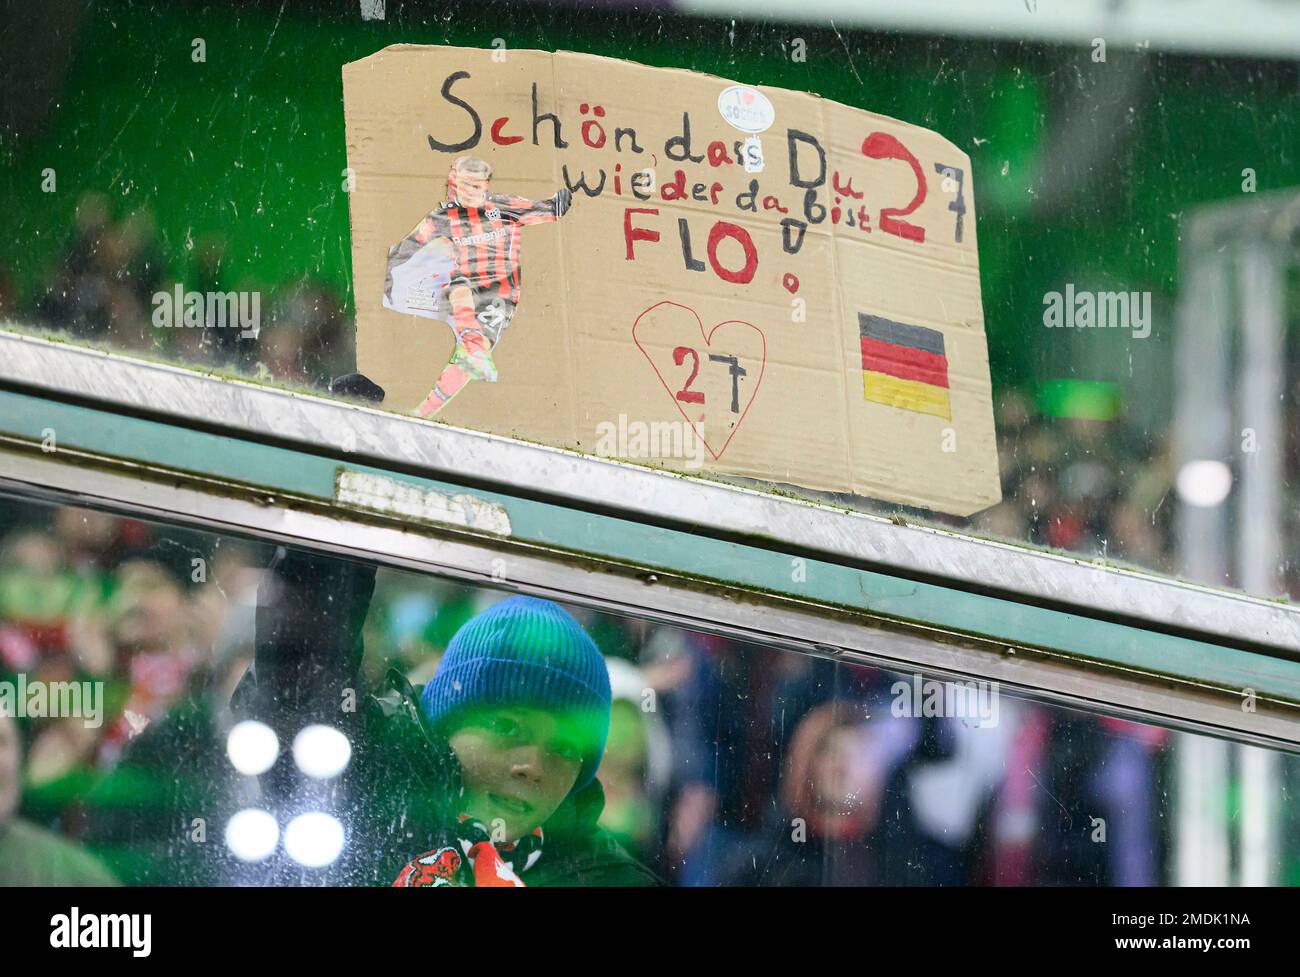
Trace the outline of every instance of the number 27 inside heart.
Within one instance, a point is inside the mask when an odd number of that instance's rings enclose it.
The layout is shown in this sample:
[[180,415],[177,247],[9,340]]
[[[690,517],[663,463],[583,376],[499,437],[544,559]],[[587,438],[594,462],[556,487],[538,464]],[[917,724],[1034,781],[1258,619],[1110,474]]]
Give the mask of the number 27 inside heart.
[[[703,432],[696,429],[713,457],[718,460],[737,432],[759,388],[765,367],[766,343],[762,331],[750,323],[737,320],[722,321],[706,334],[696,310],[666,299],[646,309],[633,324],[633,339],[651,366],[682,417],[695,428],[696,424],[687,414],[688,406],[701,409],[705,403],[705,392],[695,387],[702,365],[719,364],[711,369],[725,368],[729,376],[726,407],[734,419],[728,426],[729,433],[721,446],[715,449]],[[680,338],[682,329],[699,335],[708,360],[702,360],[701,351],[694,346],[680,343],[672,345],[673,365],[689,370],[683,382],[671,384],[666,380],[650,351],[642,343],[637,331],[647,332],[651,326],[656,333],[666,328]],[[707,352],[713,345],[713,337],[722,329],[728,336],[736,336],[736,329],[753,331],[747,346],[757,337],[759,350],[756,370],[751,356],[746,358],[747,365],[742,365],[741,356],[727,352]],[[704,413],[699,409],[697,421],[703,423]],[[656,313],[650,322],[645,321],[652,313]]]

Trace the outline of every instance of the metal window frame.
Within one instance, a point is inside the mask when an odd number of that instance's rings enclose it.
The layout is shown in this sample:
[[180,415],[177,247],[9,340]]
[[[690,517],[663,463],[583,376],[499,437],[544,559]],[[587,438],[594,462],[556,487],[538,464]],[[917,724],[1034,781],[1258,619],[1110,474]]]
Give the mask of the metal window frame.
[[[531,592],[757,642],[905,671],[997,681],[1042,698],[1300,753],[1300,608],[930,528],[895,524],[879,517],[412,419],[366,407],[0,331],[0,489],[68,500],[224,532],[271,539]],[[339,474],[357,472],[372,482],[454,503],[448,515],[415,521],[339,496]],[[501,518],[477,523],[475,506]],[[1252,690],[1254,711],[1241,708],[1246,690]],[[802,559],[803,580],[790,571]]]

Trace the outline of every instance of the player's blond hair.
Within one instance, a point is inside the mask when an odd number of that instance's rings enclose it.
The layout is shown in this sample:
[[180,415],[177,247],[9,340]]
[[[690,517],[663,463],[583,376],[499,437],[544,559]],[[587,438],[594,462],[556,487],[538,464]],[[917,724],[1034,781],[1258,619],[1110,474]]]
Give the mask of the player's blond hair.
[[464,156],[457,159],[454,166],[455,172],[482,176],[486,180],[490,180],[493,172],[491,164],[481,158],[470,156]]

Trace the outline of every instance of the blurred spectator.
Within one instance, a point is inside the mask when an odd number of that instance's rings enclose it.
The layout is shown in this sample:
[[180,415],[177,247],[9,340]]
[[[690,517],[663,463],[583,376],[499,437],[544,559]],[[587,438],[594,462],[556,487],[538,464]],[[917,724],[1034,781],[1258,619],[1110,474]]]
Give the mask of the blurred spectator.
[[123,559],[147,546],[150,540],[150,532],[142,523],[95,510],[63,506],[54,509],[53,526],[68,565],[78,573],[101,573],[113,570]]
[[111,886],[117,882],[99,862],[73,843],[18,816],[21,797],[23,773],[22,747],[18,722],[0,709],[0,886]]
[[[253,619],[236,612],[231,617],[243,621],[248,630],[238,636],[225,629],[214,654],[200,662],[187,676],[184,696],[167,702],[165,712],[146,724],[133,724],[119,752],[86,796],[84,840],[124,883],[135,885],[196,885],[229,884],[240,877],[237,862],[217,837],[208,838],[208,830],[218,831],[238,809],[257,803],[258,787],[253,779],[234,776],[227,755],[227,739],[235,723],[229,708],[232,693],[253,659]],[[243,581],[255,594],[258,577]]]
[[[314,281],[304,281],[281,292],[273,301],[269,316],[265,316],[260,333],[256,341],[255,358],[268,371],[271,378],[288,384],[326,386],[331,378],[348,372],[355,359],[351,328],[344,315],[343,304],[329,289]],[[251,356],[245,360],[245,368],[252,367]]]
[[189,601],[183,579],[155,560],[134,558],[123,563],[113,576],[113,594],[107,604],[84,615],[76,629],[73,652],[85,674],[109,683],[109,709],[102,729],[89,728],[78,720],[51,721],[36,737],[31,750],[32,783],[42,785],[76,773],[113,765],[127,741],[157,719],[185,692],[191,673],[206,660],[196,643],[195,624],[200,620]]
[[659,819],[670,782],[672,765],[671,741],[657,707],[655,690],[648,686],[644,672],[624,660],[609,657],[607,661],[613,699],[609,732],[604,755],[598,774],[605,793],[605,806],[599,822],[634,857],[647,863],[656,861],[659,845]]
[[961,885],[982,882],[981,867],[989,842],[987,829],[995,799],[1007,776],[1008,751],[1020,718],[1017,705],[990,688],[989,694],[999,697],[995,719],[960,717],[894,720],[917,728],[918,738],[889,788],[886,815],[891,831],[887,839],[888,854],[883,881],[913,885]]
[[800,721],[793,736],[780,786],[780,815],[770,828],[771,850],[762,861],[754,860],[752,874],[743,870],[738,881],[752,881],[762,885],[866,885],[881,882],[879,829],[885,784],[907,743],[898,744],[898,733],[907,733],[903,725],[881,717],[870,723],[866,705],[838,699],[813,708]]
[[1028,739],[1011,747],[1014,762],[1008,765],[1002,817],[1007,817],[1006,802],[1015,797],[1015,813],[1004,825],[1018,833],[1022,852],[1029,837],[1034,839],[1028,864],[1018,856],[998,860],[996,881],[1006,884],[1065,882],[1077,885],[1149,886],[1159,884],[1167,870],[1160,853],[1168,841],[1169,802],[1157,761],[1169,739],[1167,729],[1063,711],[1044,712],[1023,728]]
[[102,581],[96,576],[78,575],[67,566],[59,537],[47,531],[34,528],[15,530],[0,542],[0,670],[23,671],[45,675],[67,648],[70,619],[103,599]]
[[364,644],[368,651],[361,666],[368,679],[378,685],[389,668],[397,668],[411,683],[422,684],[432,677],[447,645],[459,627],[476,612],[475,592],[447,581],[422,581],[417,589],[407,574],[380,571],[377,577],[376,590],[364,628]]

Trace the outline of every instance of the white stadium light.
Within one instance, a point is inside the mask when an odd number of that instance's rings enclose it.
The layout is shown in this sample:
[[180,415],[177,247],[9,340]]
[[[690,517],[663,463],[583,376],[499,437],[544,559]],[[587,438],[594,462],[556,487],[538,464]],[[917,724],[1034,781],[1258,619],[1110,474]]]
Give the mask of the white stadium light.
[[1225,463],[1215,460],[1194,460],[1184,464],[1177,474],[1176,485],[1180,498],[1189,505],[1206,508],[1221,505],[1230,493],[1233,481],[1232,472]]
[[240,860],[246,862],[261,862],[273,853],[279,841],[279,827],[275,817],[265,810],[251,808],[238,811],[228,822],[225,829],[225,842],[230,851]]
[[344,830],[340,820],[324,812],[309,812],[295,817],[286,827],[284,835],[284,846],[290,857],[301,865],[314,868],[326,866],[338,859],[344,844]]
[[295,737],[292,748],[292,755],[297,766],[307,776],[318,779],[326,779],[336,776],[344,770],[350,761],[352,749],[350,741],[337,729],[323,724],[313,724],[303,728]]
[[227,741],[227,754],[231,763],[242,775],[255,776],[264,773],[272,767],[280,752],[279,741],[274,731],[264,723],[254,720],[246,720],[235,725],[230,731]]

